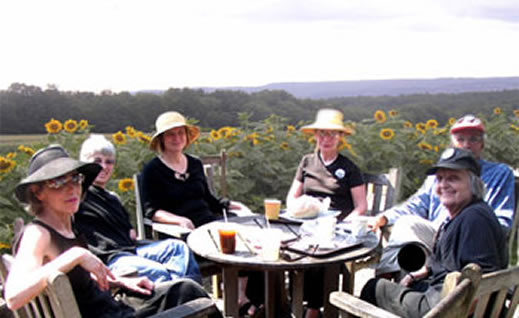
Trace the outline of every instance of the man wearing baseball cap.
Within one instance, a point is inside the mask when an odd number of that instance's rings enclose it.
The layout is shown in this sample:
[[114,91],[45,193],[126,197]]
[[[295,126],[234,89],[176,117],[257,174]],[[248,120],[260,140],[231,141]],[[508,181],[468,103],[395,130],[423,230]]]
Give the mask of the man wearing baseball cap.
[[[433,238],[438,228],[448,217],[448,213],[445,207],[441,204],[438,196],[434,190],[437,181],[435,175],[430,175],[419,190],[405,202],[378,215],[372,224],[374,230],[382,226],[394,224],[389,242],[376,269],[376,274],[392,276],[400,271],[397,261],[397,257],[399,249],[410,242],[419,243],[430,253],[432,249]],[[450,130],[452,147],[461,148],[471,151],[481,168],[481,178],[486,188],[486,193],[483,199],[492,207],[504,231],[507,235],[513,222],[514,202],[514,175],[511,169],[505,164],[487,161],[481,158],[484,145],[485,128],[481,120],[473,115],[465,115],[456,121]]]

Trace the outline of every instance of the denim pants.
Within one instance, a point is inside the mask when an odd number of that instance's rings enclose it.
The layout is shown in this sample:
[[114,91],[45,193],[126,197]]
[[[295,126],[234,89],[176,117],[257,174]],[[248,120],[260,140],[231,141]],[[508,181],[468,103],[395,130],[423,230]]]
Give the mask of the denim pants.
[[128,253],[120,253],[113,257],[107,265],[111,271],[117,272],[132,269],[137,270],[139,276],[145,276],[154,282],[170,281],[179,278],[189,278],[201,284],[201,276],[199,267],[192,253],[185,242],[175,239],[167,239],[136,247],[136,254]]

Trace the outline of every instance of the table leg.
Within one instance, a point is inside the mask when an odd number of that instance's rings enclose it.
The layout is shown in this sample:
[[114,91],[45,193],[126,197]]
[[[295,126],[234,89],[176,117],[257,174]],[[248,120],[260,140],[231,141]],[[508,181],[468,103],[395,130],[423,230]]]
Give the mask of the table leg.
[[324,298],[324,313],[323,318],[337,317],[337,310],[329,301],[329,296],[332,291],[338,290],[338,284],[340,269],[343,265],[341,262],[336,264],[332,264],[325,266],[324,283],[324,288],[323,292]]
[[275,296],[276,290],[276,273],[271,271],[265,271],[265,304],[266,318],[274,318],[276,313],[276,301]]
[[291,273],[291,285],[292,283],[291,299],[292,313],[294,317],[303,317],[303,301],[304,279],[304,270],[292,270]]
[[225,316],[234,317],[239,317],[238,292],[238,272],[237,268],[226,266],[224,266],[222,270],[223,282],[224,286],[223,290],[224,308]]

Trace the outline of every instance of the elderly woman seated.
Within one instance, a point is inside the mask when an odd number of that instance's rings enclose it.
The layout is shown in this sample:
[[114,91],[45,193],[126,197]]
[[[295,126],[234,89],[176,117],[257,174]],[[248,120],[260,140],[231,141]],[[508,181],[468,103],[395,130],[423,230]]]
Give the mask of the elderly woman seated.
[[[146,277],[126,278],[115,277],[102,261],[88,250],[81,234],[73,230],[72,220],[86,191],[95,179],[101,169],[98,164],[81,162],[69,157],[60,145],[51,145],[35,153],[29,163],[28,176],[17,185],[15,194],[19,201],[28,206],[28,211],[36,217],[32,224],[26,226],[20,240],[16,256],[5,285],[5,298],[9,308],[14,310],[24,305],[43,291],[46,286],[49,275],[56,270],[66,273],[71,283],[78,306],[82,317],[143,317],[200,297],[209,297],[197,283],[189,279],[182,279],[156,285]],[[112,295],[109,286],[122,287],[117,295]]]
[[376,278],[367,282],[361,293],[361,298],[402,317],[421,317],[440,301],[440,295],[444,279],[449,272],[460,271],[466,265],[470,263],[477,263],[485,273],[505,268],[508,262],[508,257],[506,247],[506,238],[496,217],[489,205],[482,200],[484,196],[484,186],[480,178],[480,167],[470,151],[454,148],[449,148],[443,153],[435,166],[429,170],[427,174],[435,174],[438,181],[435,189],[442,203],[449,212],[449,217],[437,232],[434,242],[433,252],[427,261],[426,265],[417,271],[410,273],[401,280],[399,284],[385,279]]

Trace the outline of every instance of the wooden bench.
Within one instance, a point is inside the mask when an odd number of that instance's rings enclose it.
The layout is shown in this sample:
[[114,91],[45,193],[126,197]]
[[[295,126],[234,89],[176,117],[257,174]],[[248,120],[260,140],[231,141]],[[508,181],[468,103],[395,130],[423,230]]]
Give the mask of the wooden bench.
[[[34,317],[55,318],[82,318],[73,292],[72,287],[67,276],[61,272],[55,271],[49,276],[47,286],[42,293],[29,302],[29,303],[13,312],[14,317],[19,318],[30,318]],[[218,312],[214,302],[211,298],[199,298],[188,302],[152,316],[153,318],[174,317],[197,318],[202,317],[206,317],[210,314]],[[0,260],[0,276],[4,285],[9,271],[14,259],[10,254],[3,254]]]

